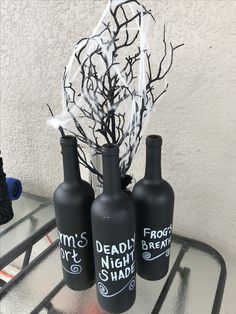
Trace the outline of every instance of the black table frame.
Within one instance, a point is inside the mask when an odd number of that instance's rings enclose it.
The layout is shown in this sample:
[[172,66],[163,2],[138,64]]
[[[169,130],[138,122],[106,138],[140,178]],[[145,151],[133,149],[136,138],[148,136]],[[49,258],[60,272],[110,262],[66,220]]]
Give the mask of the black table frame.
[[[159,313],[175,276],[178,271],[179,273],[184,287],[188,281],[189,269],[185,267],[183,268],[179,266],[185,254],[190,247],[198,249],[211,255],[216,260],[217,260],[220,266],[220,272],[211,314],[219,314],[223,296],[227,272],[225,262],[221,254],[214,248],[202,242],[179,235],[173,234],[172,237],[172,241],[180,244],[181,248],[175,261],[167,277],[164,285],[153,309],[151,314],[155,314]],[[25,253],[21,271],[0,289],[0,299],[8,293],[27,273],[29,271],[37,265],[51,253],[58,245],[58,239],[54,242],[31,262],[30,263],[30,258],[33,245],[56,227],[55,219],[53,219],[40,228],[14,248],[0,258],[0,270],[4,268],[22,254]],[[49,302],[65,285],[63,279],[35,308],[31,313],[39,313],[40,310],[44,308],[50,309],[53,305]],[[184,288],[182,292],[184,294]]]

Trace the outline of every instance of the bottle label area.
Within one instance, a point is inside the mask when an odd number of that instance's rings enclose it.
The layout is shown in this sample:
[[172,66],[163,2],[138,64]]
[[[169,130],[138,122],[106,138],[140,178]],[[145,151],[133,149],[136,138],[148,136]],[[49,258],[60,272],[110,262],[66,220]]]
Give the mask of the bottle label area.
[[162,229],[156,230],[154,230],[148,227],[143,228],[142,236],[141,241],[142,254],[142,258],[147,261],[152,261],[157,259],[161,257],[162,256],[168,257],[170,254],[171,237],[172,229],[172,224],[171,224],[167,227]]
[[65,271],[71,274],[76,275],[80,274],[82,270],[82,268],[81,264],[82,260],[80,256],[80,250],[85,248],[88,244],[87,232],[81,232],[83,233],[79,234],[70,235],[62,233],[59,230],[59,242],[60,252],[63,268]]
[[98,264],[99,270],[98,274],[99,280],[97,284],[98,290],[102,296],[109,298],[117,295],[121,293],[126,289],[133,290],[135,286],[135,258],[134,254],[135,246],[135,234],[130,238],[116,244],[108,245],[101,242],[97,240],[95,242],[95,247],[98,258]]

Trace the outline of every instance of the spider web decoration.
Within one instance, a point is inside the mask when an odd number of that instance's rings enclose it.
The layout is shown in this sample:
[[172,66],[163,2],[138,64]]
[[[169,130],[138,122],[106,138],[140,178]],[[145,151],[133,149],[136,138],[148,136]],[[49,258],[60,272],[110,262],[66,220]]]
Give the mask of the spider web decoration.
[[[144,124],[152,111],[154,105],[167,90],[166,76],[172,67],[174,50],[183,45],[173,46],[171,42],[167,44],[165,26],[163,33],[163,54],[157,69],[154,74],[151,59],[151,54],[148,49],[146,37],[147,21],[155,21],[151,12],[136,0],[110,0],[107,5],[96,27],[91,36],[80,40],[76,45],[69,62],[65,69],[63,80],[63,110],[61,114],[50,119],[49,123],[55,127],[73,134],[77,137],[79,143],[78,148],[79,162],[101,179],[102,175],[82,149],[81,143],[88,145],[92,149],[94,154],[101,154],[103,143],[117,143],[120,148],[120,161],[121,177],[125,178],[129,169],[140,142]],[[67,126],[73,121],[73,128]]]

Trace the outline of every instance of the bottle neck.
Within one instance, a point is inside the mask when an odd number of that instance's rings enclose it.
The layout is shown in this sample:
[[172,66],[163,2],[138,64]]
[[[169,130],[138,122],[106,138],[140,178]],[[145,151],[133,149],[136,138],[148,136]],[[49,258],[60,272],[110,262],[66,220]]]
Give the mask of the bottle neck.
[[80,170],[78,160],[77,147],[75,146],[62,146],[63,165],[64,173],[64,182],[71,183],[79,182],[81,181]]
[[161,167],[161,146],[158,147],[148,146],[146,148],[146,163],[145,178],[151,181],[160,181],[162,180]]
[[113,195],[120,194],[121,192],[121,178],[119,164],[119,158],[118,153],[117,155],[111,156],[104,156],[103,154],[103,193],[109,195]]

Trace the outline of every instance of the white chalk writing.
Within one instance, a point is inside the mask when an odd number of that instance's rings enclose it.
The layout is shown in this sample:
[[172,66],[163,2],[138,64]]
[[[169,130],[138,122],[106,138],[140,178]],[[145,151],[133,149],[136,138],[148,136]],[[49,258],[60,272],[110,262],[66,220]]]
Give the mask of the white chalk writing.
[[101,270],[98,275],[101,282],[98,282],[98,289],[103,296],[110,297],[115,295],[121,292],[128,286],[131,291],[135,285],[135,275],[118,291],[111,293],[110,294],[106,286],[102,282],[108,282],[108,281],[117,282],[121,280],[125,280],[135,273],[135,259],[134,255],[135,241],[135,235],[127,240],[119,243],[110,245],[104,244],[97,240],[95,242],[96,247],[96,251],[100,254],[100,264]]
[[63,269],[69,273],[74,274],[79,274],[82,270],[82,266],[78,264],[82,263],[81,262],[81,259],[79,255],[79,249],[82,249],[86,247],[88,243],[87,235],[85,231],[80,234],[69,235],[62,233],[59,230],[59,236],[60,252],[62,261],[64,260],[69,263],[72,263],[69,267],[69,269],[63,265]]
[[[168,257],[170,253],[171,236],[172,230],[172,225],[170,225],[170,226],[163,229],[157,230],[153,230],[150,228],[144,228],[143,231],[143,239],[141,239],[142,256],[146,261],[151,261],[158,258],[162,256],[164,256]],[[155,250],[158,252],[153,256],[149,251],[151,250]],[[153,241],[156,240],[158,241]]]

